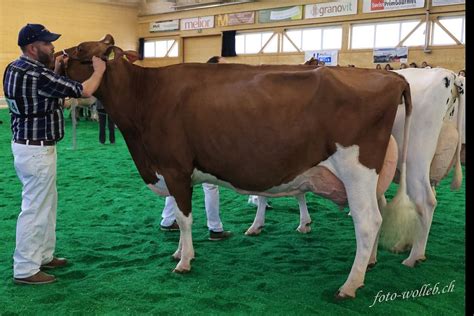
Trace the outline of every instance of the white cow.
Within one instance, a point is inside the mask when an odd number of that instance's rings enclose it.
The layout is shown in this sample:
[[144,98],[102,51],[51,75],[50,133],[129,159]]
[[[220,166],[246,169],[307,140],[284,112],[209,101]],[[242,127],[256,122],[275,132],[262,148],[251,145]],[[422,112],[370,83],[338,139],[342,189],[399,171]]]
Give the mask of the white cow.
[[[465,85],[464,77],[457,76],[454,72],[440,68],[425,69],[415,68],[394,71],[405,77],[410,84],[413,104],[412,122],[407,157],[407,173],[406,186],[410,202],[407,197],[391,201],[387,207],[384,197],[378,201],[383,211],[383,217],[381,241],[383,245],[394,251],[402,251],[411,247],[411,252],[409,256],[403,263],[409,266],[414,266],[417,261],[425,259],[425,249],[435,207],[437,203],[434,189],[448,173],[454,164],[455,170],[451,189],[458,189],[462,181],[462,172],[460,162],[460,151],[462,142],[464,115]],[[258,234],[263,226],[265,214],[266,199],[259,198],[257,214],[253,224],[245,234]],[[311,219],[303,196],[297,196],[300,209],[300,224],[297,230],[307,232],[311,230],[309,226]],[[392,131],[393,136],[399,144],[403,141],[404,108],[400,106]],[[392,219],[400,223],[392,227],[404,227],[405,231],[388,231],[389,223]],[[371,264],[375,264],[376,258],[376,252],[371,257]],[[399,147],[399,157],[402,154]],[[414,237],[416,230],[419,234]],[[402,166],[398,165],[399,171]]]
[[72,121],[72,139],[73,147],[74,151],[76,148],[76,128],[77,124],[76,109],[78,107],[86,108],[90,108],[96,101],[96,98],[92,96],[93,97],[85,98],[70,98],[65,100],[64,103],[64,107],[66,108],[70,108]]

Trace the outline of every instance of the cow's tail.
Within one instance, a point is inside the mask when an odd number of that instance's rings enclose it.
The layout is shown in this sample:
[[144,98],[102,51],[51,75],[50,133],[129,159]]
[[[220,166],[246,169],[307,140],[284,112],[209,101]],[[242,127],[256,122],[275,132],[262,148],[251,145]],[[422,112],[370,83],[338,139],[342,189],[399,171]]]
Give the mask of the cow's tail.
[[395,196],[386,206],[381,209],[383,219],[380,236],[380,244],[384,247],[394,252],[399,252],[409,250],[415,239],[418,232],[421,231],[421,224],[418,217],[415,204],[410,199],[407,193],[406,174],[407,156],[408,150],[409,134],[411,122],[412,104],[409,84],[407,82],[407,86],[403,93],[405,106],[405,124],[404,128],[401,163],[400,178],[398,190]]
[[454,172],[451,184],[451,190],[457,190],[461,187],[463,175],[462,174],[461,161],[460,156],[461,158],[462,136],[462,123],[464,119],[464,108],[461,103],[461,99],[458,88],[455,84],[453,91],[458,101],[458,110],[457,121],[458,139],[457,146],[455,156],[452,158],[455,159],[454,166]]

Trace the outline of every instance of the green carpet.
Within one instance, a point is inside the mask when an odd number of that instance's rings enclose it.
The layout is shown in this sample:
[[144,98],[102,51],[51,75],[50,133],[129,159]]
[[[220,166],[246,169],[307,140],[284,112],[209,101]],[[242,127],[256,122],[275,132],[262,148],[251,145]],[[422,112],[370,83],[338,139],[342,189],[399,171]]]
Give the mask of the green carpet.
[[[164,201],[149,190],[139,176],[119,131],[116,145],[99,145],[97,122],[83,121],[78,122],[77,150],[72,150],[71,125],[68,119],[65,138],[58,146],[58,187],[59,199],[56,255],[66,257],[72,262],[69,267],[53,271],[59,282],[40,286],[14,285],[12,281],[12,256],[15,244],[15,229],[21,201],[21,187],[14,170],[10,145],[11,132],[7,110],[0,110],[0,158],[1,166],[0,189],[0,315],[137,315],[141,314],[246,315],[463,315],[465,303],[465,186],[455,193],[449,190],[451,175],[443,181],[437,191],[438,202],[427,248],[427,261],[411,270],[400,263],[408,254],[394,254],[379,248],[378,265],[366,274],[365,287],[359,290],[355,300],[336,302],[332,296],[347,278],[355,255],[355,240],[352,219],[331,202],[310,194],[306,195],[314,229],[307,236],[295,232],[299,219],[298,205],[294,198],[272,199],[273,210],[268,210],[265,230],[259,237],[248,237],[243,234],[253,221],[256,209],[247,204],[247,197],[221,187],[221,217],[225,228],[235,233],[229,240],[218,242],[209,241],[201,186],[195,186],[193,201],[193,237],[196,254],[191,273],[183,275],[171,273],[176,263],[170,258],[177,246],[179,234],[159,231],[160,216]],[[442,290],[445,286],[449,293],[416,295],[424,285]],[[377,293],[389,300],[373,304]],[[393,197],[396,187],[391,185],[387,198]],[[417,297],[402,298],[403,291]],[[401,296],[395,299],[392,293],[397,293]]]

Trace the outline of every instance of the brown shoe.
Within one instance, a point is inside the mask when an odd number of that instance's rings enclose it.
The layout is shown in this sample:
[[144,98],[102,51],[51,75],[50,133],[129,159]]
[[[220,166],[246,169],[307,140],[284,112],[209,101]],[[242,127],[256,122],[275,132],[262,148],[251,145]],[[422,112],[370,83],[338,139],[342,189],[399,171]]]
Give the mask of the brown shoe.
[[19,284],[25,284],[36,285],[52,283],[56,281],[56,280],[55,276],[47,274],[41,271],[40,271],[32,276],[25,278],[14,278],[14,283]]
[[160,229],[163,231],[179,231],[179,226],[176,221],[176,220],[171,224],[173,225],[168,226],[164,226],[160,225]]
[[53,257],[52,261],[49,262],[49,263],[42,265],[41,265],[40,269],[51,269],[56,268],[63,267],[67,265],[67,259],[63,258],[59,258]]
[[216,241],[223,240],[228,238],[233,234],[229,231],[216,232],[211,230],[208,232],[210,233],[209,238],[209,240],[214,241]]

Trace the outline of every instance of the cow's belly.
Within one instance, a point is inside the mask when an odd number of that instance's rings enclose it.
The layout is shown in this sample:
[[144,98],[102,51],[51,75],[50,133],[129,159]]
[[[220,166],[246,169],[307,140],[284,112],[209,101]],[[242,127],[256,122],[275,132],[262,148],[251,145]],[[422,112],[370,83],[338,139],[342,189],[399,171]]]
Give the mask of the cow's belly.
[[[212,175],[204,173],[196,169],[193,174],[192,179],[194,184],[205,182],[217,184],[234,190],[242,194],[258,195],[270,197],[292,196],[310,191],[311,192],[329,199],[338,204],[343,205],[347,203],[347,195],[342,181],[338,178],[327,168],[323,166],[324,162],[323,162],[299,175],[292,181],[269,189],[263,192],[248,191],[235,187],[229,183],[221,180]],[[386,191],[394,176],[396,168],[398,156],[398,149],[395,139],[391,136],[387,150],[382,170],[379,176],[377,187],[377,196],[381,196]]]

